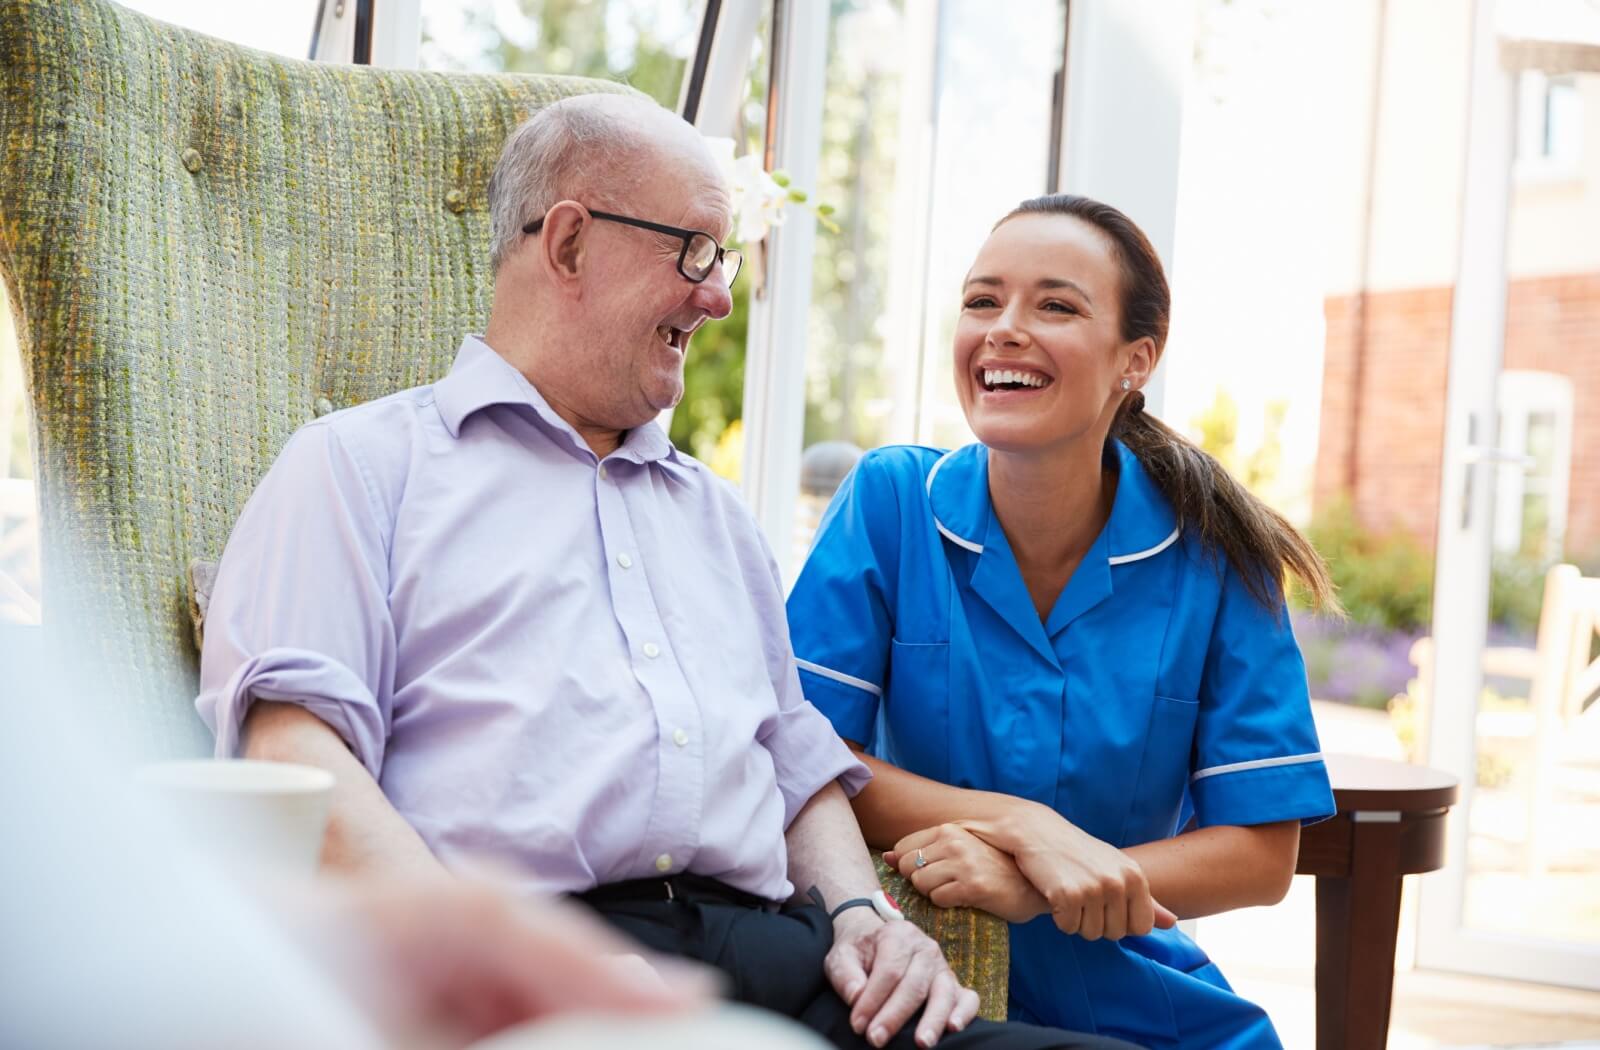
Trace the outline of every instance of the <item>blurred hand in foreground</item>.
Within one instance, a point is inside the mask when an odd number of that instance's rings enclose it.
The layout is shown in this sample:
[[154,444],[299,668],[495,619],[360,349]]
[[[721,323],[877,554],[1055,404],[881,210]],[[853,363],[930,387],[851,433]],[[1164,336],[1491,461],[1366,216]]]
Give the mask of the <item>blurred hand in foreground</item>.
[[324,882],[314,905],[293,921],[315,953],[333,967],[336,977],[389,1035],[405,1046],[460,1046],[513,1025],[566,1012],[637,1014],[690,1011],[710,1005],[717,987],[715,973],[678,960],[642,957],[636,948],[576,907],[557,900],[520,901],[485,883],[456,879],[412,879],[387,882],[365,880]]

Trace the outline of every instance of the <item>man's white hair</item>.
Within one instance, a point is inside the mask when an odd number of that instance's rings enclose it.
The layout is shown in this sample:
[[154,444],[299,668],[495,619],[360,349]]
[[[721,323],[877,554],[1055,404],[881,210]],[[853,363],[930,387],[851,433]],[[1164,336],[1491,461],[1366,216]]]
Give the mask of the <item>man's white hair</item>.
[[641,176],[649,137],[642,133],[641,118],[658,107],[652,102],[624,95],[590,94],[565,99],[549,105],[522,123],[508,138],[489,181],[487,194],[492,228],[490,259],[495,273],[521,237],[524,224],[543,217],[550,208],[564,199],[577,199],[589,207],[613,210]]

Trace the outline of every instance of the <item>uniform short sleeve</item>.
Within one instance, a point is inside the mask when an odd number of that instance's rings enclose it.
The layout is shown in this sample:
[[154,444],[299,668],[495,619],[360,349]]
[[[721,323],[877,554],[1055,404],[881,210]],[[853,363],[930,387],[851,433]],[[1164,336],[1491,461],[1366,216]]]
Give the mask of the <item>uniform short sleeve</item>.
[[896,496],[876,454],[868,453],[841,484],[823,518],[809,555],[786,605],[803,695],[827,717],[842,738],[872,747],[893,631],[891,616],[899,519]]
[[1203,672],[1190,791],[1200,826],[1258,824],[1297,819],[1307,823],[1330,816],[1336,811],[1312,716],[1304,664],[1283,603],[1270,610],[1251,595],[1229,565],[1224,571],[1218,611]]
[[227,543],[206,616],[198,711],[216,736],[216,755],[229,758],[238,750],[240,729],[251,703],[257,699],[300,704],[335,730],[376,779],[379,775],[390,724],[396,643],[387,601],[389,528],[374,493],[371,475],[327,423],[316,423],[297,432],[249,500]]

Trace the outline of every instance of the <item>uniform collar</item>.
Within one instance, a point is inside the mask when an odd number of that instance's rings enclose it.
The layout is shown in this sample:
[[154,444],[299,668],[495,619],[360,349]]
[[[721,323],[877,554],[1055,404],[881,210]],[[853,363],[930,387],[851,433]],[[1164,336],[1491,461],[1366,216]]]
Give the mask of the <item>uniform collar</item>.
[[[501,403],[529,408],[546,432],[580,456],[593,460],[595,455],[574,428],[558,415],[528,379],[477,335],[466,335],[449,374],[433,386],[434,400],[444,425],[452,437],[459,437],[464,420],[479,410]],[[628,431],[621,446],[607,458],[621,458],[637,463],[664,461],[684,469],[693,467],[677,450],[655,420]]]
[[[1111,446],[1120,473],[1111,515],[1097,548],[1103,549],[1109,566],[1125,564],[1156,555],[1176,542],[1179,533],[1173,508],[1135,456],[1122,442],[1112,439]],[[991,536],[992,507],[988,487],[988,448],[976,443],[949,452],[934,464],[926,483],[936,526],[949,541],[981,555]]]
[[1111,445],[1119,470],[1119,482],[1110,518],[1093,543],[1042,624],[1026,588],[1010,544],[991,504],[988,487],[988,449],[976,443],[943,456],[930,472],[927,484],[934,521],[947,540],[978,555],[971,568],[970,587],[1045,660],[1060,668],[1052,639],[1114,593],[1113,567],[1150,557],[1169,547],[1178,535],[1170,506],[1132,454],[1117,441]]

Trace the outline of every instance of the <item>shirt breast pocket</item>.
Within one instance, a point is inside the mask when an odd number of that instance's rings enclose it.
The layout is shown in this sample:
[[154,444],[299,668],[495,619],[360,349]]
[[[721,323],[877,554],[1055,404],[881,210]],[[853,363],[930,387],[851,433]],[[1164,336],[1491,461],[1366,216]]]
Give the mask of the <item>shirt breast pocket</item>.
[[949,783],[950,646],[947,642],[915,643],[892,640],[890,665],[883,716],[887,726],[885,759],[911,772]]
[[1168,837],[1175,833],[1189,777],[1199,708],[1198,701],[1157,695],[1153,697],[1143,755],[1127,823],[1121,837],[1121,844],[1131,845]]

